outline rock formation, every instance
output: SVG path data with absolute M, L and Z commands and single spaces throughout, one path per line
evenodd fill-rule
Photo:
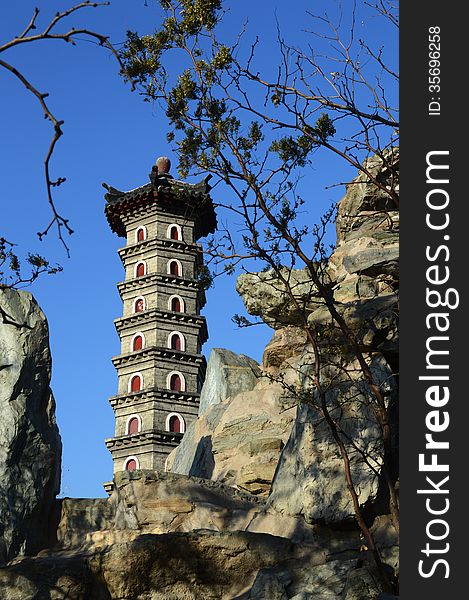
M 33 557 L 13 561 L 7 569 L 0 569 L 0 591 L 4 600 L 42 600 L 67 597 L 71 600 L 199 600 L 208 599 L 273 600 L 344 597 L 348 600 L 368 600 L 378 594 L 374 567 L 356 553 L 361 543 L 356 531 L 343 532 L 332 537 L 317 527 L 308 526 L 303 520 L 280 516 L 267 508 L 261 499 L 215 482 L 150 471 L 137 471 L 116 477 L 116 488 L 106 508 L 102 500 L 67 500 L 63 502 L 57 547 Z
M 216 480 L 256 494 L 267 495 L 270 487 L 280 454 L 290 434 L 296 409 L 286 403 L 283 387 L 271 385 L 270 381 L 261 375 L 261 370 L 254 360 L 242 355 L 238 356 L 224 349 L 213 349 L 209 359 L 206 381 L 202 390 L 200 416 L 187 430 L 181 443 L 170 456 L 166 467 L 171 472 Z
M 0 556 L 2 562 L 21 554 L 33 554 L 50 544 L 54 499 L 60 488 L 61 442 L 55 419 L 55 402 L 49 386 L 51 371 L 51 362 L 46 319 L 31 294 L 7 289 L 0 289 L 0 302 L 4 322 L 0 322 Z
M 322 350 L 322 383 L 329 388 L 326 397 L 332 415 L 357 445 L 357 451 L 349 443 L 352 473 L 357 486 L 360 504 L 373 514 L 379 514 L 383 509 L 380 503 L 382 450 L 380 430 L 369 409 L 370 389 L 345 339 L 316 290 L 305 269 L 288 273 L 289 285 L 297 300 L 294 305 L 285 286 L 272 271 L 242 275 L 236 284 L 248 311 L 275 326 L 276 332 L 264 355 L 264 367 L 270 375 L 287 383 L 290 390 L 296 379 L 297 399 L 307 396 L 315 361 L 312 349 L 308 346 L 303 329 L 293 327 L 301 324 L 300 315 L 317 331 L 323 333 Z M 337 309 L 356 336 L 374 377 L 394 415 L 394 442 L 397 447 L 397 387 L 396 378 L 398 350 L 398 244 L 399 214 L 385 193 L 367 182 L 363 174 L 347 187 L 347 193 L 339 204 L 337 218 L 337 246 L 327 263 L 321 266 L 324 278 L 332 291 Z M 307 521 L 335 524 L 353 520 L 354 513 L 344 476 L 343 467 L 338 448 L 320 414 L 314 407 L 314 389 L 309 390 L 310 398 L 301 403 L 291 435 L 281 456 L 269 496 L 269 505 L 278 511 L 292 516 L 303 515 Z M 380 171 L 380 162 L 374 157 L 368 161 L 368 168 L 386 184 L 391 184 L 392 173 Z M 372 467 L 365 465 L 361 452 L 371 459 Z M 398 154 L 395 150 L 395 161 L 397 166 Z
M 386 506 L 381 474 L 382 446 L 380 432 L 370 408 L 371 390 L 345 337 L 337 327 L 305 270 L 284 271 L 296 296 L 295 304 L 273 271 L 240 276 L 237 287 L 249 310 L 274 328 L 274 336 L 266 348 L 261 366 L 247 356 L 216 348 L 210 358 L 197 421 L 188 428 L 180 446 L 168 457 L 168 472 L 140 471 L 118 473 L 111 499 L 63 499 L 56 504 L 60 517 L 55 544 L 33 556 L 19 557 L 0 570 L 0 598 L 7 600 L 86 600 L 306 600 L 310 598 L 353 600 L 394 600 L 393 596 L 379 593 L 377 570 L 357 528 L 338 449 L 315 403 L 318 399 L 310 378 L 316 360 L 305 331 L 304 318 L 319 333 L 322 361 L 321 376 L 331 414 L 356 446 L 348 445 L 352 472 L 360 502 L 391 577 L 398 572 L 398 543 Z M 388 406 L 397 407 L 396 370 L 397 364 L 398 210 L 361 175 L 348 188 L 337 215 L 337 247 L 328 261 L 318 265 L 340 312 L 355 336 Z M 8 329 L 16 347 L 29 349 L 20 356 L 32 356 L 28 373 L 44 384 L 39 385 L 41 404 L 52 409 L 48 384 L 48 351 L 41 332 L 36 345 L 18 338 L 32 334 L 27 330 Z M 16 511 L 14 528 L 4 521 L 9 558 L 23 550 L 32 555 L 42 546 L 26 540 L 38 524 Z M 28 296 L 12 295 L 10 313 L 44 333 L 45 326 Z M 11 398 L 37 396 L 37 385 L 16 384 L 9 374 Z M 52 499 L 57 463 L 50 459 L 48 481 L 43 481 L 44 498 Z M 370 158 L 368 166 L 384 185 L 393 185 L 391 172 L 381 172 L 378 160 Z M 22 496 L 28 488 L 9 479 L 9 487 L 29 510 L 29 499 Z M 10 461 L 14 470 L 18 455 L 13 441 L 1 460 Z M 0 378 L 20 361 L 10 348 L 11 358 L 0 372 Z M 35 429 L 29 429 L 27 443 L 40 455 Z M 15 527 L 24 541 L 11 550 Z M 51 435 L 49 451 L 58 448 L 58 438 Z M 56 432 L 51 411 L 49 432 Z M 29 522 L 33 527 L 28 535 L 23 524 Z

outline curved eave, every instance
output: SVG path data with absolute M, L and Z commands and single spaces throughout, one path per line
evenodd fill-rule
M 175 182 L 164 186 L 159 186 L 156 190 L 152 184 L 147 184 L 128 192 L 121 192 L 107 186 L 110 191 L 104 195 L 106 200 L 105 213 L 111 230 L 121 237 L 126 237 L 126 232 L 123 215 L 130 214 L 156 200 L 160 208 L 168 213 L 184 215 L 185 218 L 193 220 L 195 224 L 195 239 L 214 233 L 217 227 L 217 220 L 211 197 L 205 190 L 207 184 L 195 185 L 185 184 L 181 182 Z
M 126 228 L 122 217 L 144 207 L 154 202 L 155 199 L 153 191 L 150 185 L 148 185 L 131 192 L 124 193 L 121 195 L 115 195 L 110 193 L 104 194 L 107 201 L 105 208 L 105 214 L 111 229 L 115 233 L 120 237 L 126 237 Z

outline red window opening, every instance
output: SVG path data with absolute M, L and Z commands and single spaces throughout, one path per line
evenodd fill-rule
M 135 459 L 131 459 L 127 461 L 126 466 L 126 470 L 131 471 L 133 471 L 137 469 L 137 463 Z
M 141 390 L 142 384 L 141 377 L 138 375 L 137 375 L 133 377 L 131 381 L 131 390 L 132 392 L 136 392 Z
M 145 240 L 146 238 L 145 230 L 143 228 L 139 228 L 137 231 L 137 242 L 141 242 Z
M 136 273 L 136 277 L 140 277 L 144 275 L 145 275 L 145 264 L 143 263 L 139 263 L 137 266 Z
M 181 309 L 181 302 L 179 298 L 173 298 L 171 302 L 171 310 L 174 312 L 182 312 Z
M 181 391 L 182 387 L 182 382 L 180 376 L 176 374 L 173 374 L 170 379 L 170 389 L 173 391 Z
M 173 240 L 179 240 L 179 231 L 177 227 L 176 226 L 172 226 L 170 230 L 170 238 Z
M 179 418 L 175 415 L 174 415 L 170 417 L 169 424 L 169 431 L 171 432 L 175 432 L 180 433 L 181 431 L 181 423 Z
M 180 271 L 179 265 L 176 261 L 172 261 L 170 264 L 170 274 L 173 275 L 177 276 L 181 276 Z
M 144 311 L 144 301 L 141 297 L 140 299 L 137 299 L 135 303 L 135 312 L 140 312 Z
M 143 337 L 140 335 L 138 335 L 134 338 L 132 347 L 133 351 L 137 351 L 142 349 L 143 347 Z
M 171 337 L 171 349 L 174 349 L 179 351 L 182 350 L 182 341 L 180 335 L 174 333 Z
M 129 420 L 128 425 L 128 434 L 134 434 L 139 432 L 140 431 L 140 427 L 139 420 L 137 417 L 133 417 Z

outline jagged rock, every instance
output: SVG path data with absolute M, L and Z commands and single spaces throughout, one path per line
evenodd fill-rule
M 397 281 L 399 270 L 398 266 L 399 252 L 399 243 L 398 234 L 394 235 L 385 240 L 377 240 L 371 237 L 361 237 L 345 243 L 336 249 L 329 260 L 328 271 L 329 276 L 336 282 L 342 281 L 349 275 L 365 275 L 372 278 L 386 276 Z
M 399 538 L 397 532 L 393 526 L 389 515 L 378 515 L 375 519 L 371 528 L 372 533 L 379 548 L 382 560 L 393 569 L 396 574 L 399 572 Z
M 276 373 L 278 369 L 289 359 L 302 353 L 307 343 L 307 338 L 305 330 L 299 327 L 288 326 L 284 328 L 275 330 L 274 335 L 266 347 L 264 351 L 262 364 L 265 369 L 272 373 Z
M 46 319 L 31 294 L 8 289 L 0 289 L 0 305 L 4 314 L 0 327 L 0 540 L 0 561 L 8 560 L 20 554 L 33 554 L 50 543 L 53 530 L 54 499 L 60 488 L 61 442 L 55 418 L 55 403 L 50 388 L 51 362 Z
M 346 186 L 346 194 L 339 204 L 336 222 L 337 242 L 338 246 L 347 241 L 361 237 L 368 237 L 370 231 L 374 235 L 378 232 L 394 232 L 398 229 L 399 219 L 398 208 L 388 193 L 371 182 L 366 174 L 360 173 L 356 179 Z M 398 171 L 399 167 L 399 148 L 393 148 L 386 152 L 386 162 L 384 166 L 382 159 L 376 156 L 371 157 L 364 162 L 364 166 L 377 180 L 389 189 L 391 186 L 397 193 L 399 189 Z
M 115 478 L 115 489 L 110 499 L 66 499 L 61 502 L 61 515 L 57 537 L 58 546 L 62 549 L 91 550 L 116 543 L 127 542 L 144 533 L 164 533 L 202 529 L 217 531 L 230 531 L 245 530 L 257 533 L 267 533 L 305 544 L 317 543 L 315 530 L 306 524 L 303 519 L 280 515 L 266 508 L 265 501 L 250 494 L 218 482 L 168 473 L 143 470 L 118 473 Z
M 60 546 L 66 548 L 71 548 L 84 547 L 91 541 L 93 533 L 112 529 L 115 524 L 115 508 L 108 498 L 100 498 L 96 499 L 88 498 L 65 498 L 57 501 L 57 508 L 60 515 L 60 519 L 57 531 L 57 541 Z
M 359 567 L 358 559 L 329 560 L 319 545 L 315 547 L 296 544 L 285 538 L 266 534 L 238 531 L 218 531 L 197 530 L 188 532 L 175 532 L 163 534 L 138 533 L 131 539 L 85 550 L 45 552 L 34 558 L 21 559 L 0 570 L 0 588 L 3 600 L 58 600 L 64 598 L 71 600 L 187 600 L 285 600 L 292 597 L 301 600 L 312 598 L 334 599 L 340 596 L 350 600 L 369 600 L 375 596 L 377 591 L 373 581 L 373 569 L 362 554 L 360 562 L 365 561 L 365 567 Z
M 241 597 L 251 586 L 259 570 L 281 562 L 295 561 L 302 553 L 301 549 L 292 545 L 289 540 L 263 534 L 254 534 L 243 532 L 219 532 L 199 531 L 156 535 L 148 534 L 137 536 L 134 540 L 109 546 L 93 553 L 79 552 L 75 553 L 65 552 L 46 557 L 27 559 L 0 571 L 0 585 L 3 600 L 40 600 L 66 598 L 70 600 L 149 600 L 211 600 Z M 23 595 L 19 596 L 17 590 L 18 582 L 22 585 Z
M 273 482 L 268 504 L 280 513 L 295 516 L 302 515 L 308 523 L 340 524 L 354 519 L 354 511 L 351 497 L 347 488 L 343 462 L 337 445 L 320 411 L 307 404 L 301 404 L 291 435 L 282 453 Z M 378 470 L 382 460 L 382 438 L 380 429 L 368 406 L 373 394 L 361 375 L 357 362 L 343 363 L 343 357 L 335 357 L 335 362 L 322 367 L 322 383 L 325 387 L 332 382 L 326 394 L 326 400 L 332 417 L 363 452 L 367 455 Z M 352 477 L 358 492 L 360 506 L 372 504 L 377 498 L 379 486 L 379 476 L 365 464 L 362 456 L 347 443 L 347 448 L 350 456 Z M 391 371 L 383 358 L 377 355 L 370 366 L 374 378 L 390 402 L 396 392 L 392 382 Z M 314 369 L 314 364 L 308 364 L 306 369 Z M 316 398 L 317 394 L 312 389 L 312 398 Z
M 362 173 L 347 186 L 346 194 L 339 203 L 336 222 L 337 234 L 337 246 L 327 262 L 316 265 L 321 279 L 331 289 L 336 304 L 372 300 L 383 294 L 394 293 L 398 285 L 399 233 L 399 213 L 392 198 L 384 190 L 380 190 Z M 311 314 L 327 311 L 324 301 L 319 297 L 310 275 L 306 269 L 288 269 L 282 266 L 280 275 L 273 271 L 245 274 L 238 278 L 237 291 L 242 296 L 247 312 L 260 318 L 276 330 L 289 325 L 301 327 L 305 317 L 312 319 Z M 388 165 L 384 168 L 381 159 L 373 156 L 364 163 L 370 172 L 385 186 L 393 185 L 397 192 L 398 162 L 399 157 L 398 148 L 387 152 Z
M 214 348 L 211 352 L 208 363 L 204 385 L 202 389 L 200 398 L 199 415 L 204 414 L 210 407 L 238 394 L 243 392 L 252 390 L 255 386 L 260 375 L 259 365 L 251 358 L 242 354 L 239 355 L 229 350 L 220 348 Z
M 394 293 L 380 295 L 374 298 L 365 300 L 357 300 L 349 302 L 336 304 L 337 311 L 344 319 L 347 326 L 355 335 L 360 345 L 367 350 L 393 354 L 398 352 L 399 330 L 399 322 L 398 295 Z M 342 333 L 332 318 L 329 311 L 326 307 L 322 307 L 309 314 L 308 323 L 317 328 L 318 325 L 329 328 L 327 340 L 336 345 L 346 345 Z
M 198 477 L 209 478 L 242 488 L 252 493 L 264 495 L 268 493 L 281 450 L 289 436 L 293 422 L 295 409 L 286 407 L 283 399 L 284 391 L 280 385 L 271 385 L 261 378 L 254 389 L 237 395 L 213 406 L 189 426 L 180 445 L 170 455 L 167 462 L 167 469 L 172 472 Z
M 270 511 L 258 498 L 219 483 L 152 471 L 121 472 L 115 479 L 115 490 L 110 500 L 68 499 L 62 502 L 62 518 L 59 529 L 59 548 L 40 552 L 37 557 L 17 559 L 0 571 L 1 600 L 58 600 L 65 597 L 71 600 L 184 600 L 209 600 L 237 598 L 241 600 L 281 600 L 289 598 L 335 598 L 339 595 L 350 600 L 370 600 L 375 594 L 371 567 L 366 553 L 359 553 L 360 539 L 357 531 L 328 532 L 324 528 L 307 526 L 302 518 L 296 519 Z
M 343 301 L 344 287 L 351 292 L 353 285 L 357 286 L 356 294 L 344 298 L 348 301 L 390 292 L 396 287 L 399 275 L 398 269 L 399 247 L 399 211 L 393 200 L 386 191 L 378 188 L 375 184 L 370 182 L 365 174 L 361 173 L 355 180 L 346 187 L 346 194 L 339 204 L 336 222 L 337 238 L 337 246 L 329 260 L 327 272 L 331 280 L 335 282 L 334 297 L 337 301 Z M 395 148 L 386 153 L 387 166 L 383 167 L 382 159 L 372 156 L 363 165 L 387 188 L 391 186 L 398 192 L 398 172 L 399 150 Z M 337 289 L 342 281 L 341 290 Z
M 244 303 L 249 314 L 261 317 L 263 321 L 273 328 L 278 329 L 287 325 L 298 325 L 301 321 L 302 314 L 306 314 L 322 303 L 316 296 L 316 291 L 311 279 L 311 275 L 305 270 L 281 268 L 282 276 L 288 282 L 287 286 L 280 280 L 275 271 L 271 270 L 264 272 L 243 274 L 238 277 L 236 285 L 237 292 L 242 296 Z M 290 294 L 294 295 L 297 305 L 292 302 Z

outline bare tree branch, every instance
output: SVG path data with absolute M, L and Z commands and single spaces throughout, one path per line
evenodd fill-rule
M 86 8 L 96 8 L 102 6 L 108 6 L 110 2 L 92 2 L 86 1 L 75 5 L 55 15 L 40 33 L 30 34 L 30 32 L 37 29 L 36 25 L 39 9 L 35 8 L 30 21 L 21 34 L 0 46 L 0 53 L 5 52 L 21 44 L 30 43 L 36 43 L 43 40 L 60 40 L 73 45 L 80 41 L 80 36 L 84 36 L 109 50 L 116 60 L 122 74 L 131 84 L 133 90 L 135 85 L 132 79 L 126 76 L 126 69 L 122 62 L 120 55 L 107 36 L 86 28 L 70 29 L 64 32 L 56 32 L 56 28 L 62 20 L 74 13 Z M 50 164 L 56 145 L 63 133 L 62 126 L 64 121 L 55 116 L 45 101 L 49 94 L 39 91 L 23 73 L 10 62 L 0 59 L 0 66 L 14 75 L 23 85 L 38 100 L 45 117 L 52 123 L 53 133 L 44 160 L 44 172 L 48 202 L 52 216 L 50 221 L 46 227 L 37 233 L 40 240 L 47 235 L 52 227 L 56 227 L 58 237 L 65 249 L 68 256 L 70 255 L 69 248 L 65 240 L 64 234 L 71 235 L 73 231 L 69 224 L 69 220 L 58 212 L 53 194 L 53 188 L 60 186 L 65 180 L 64 176 L 53 180 L 50 174 Z

